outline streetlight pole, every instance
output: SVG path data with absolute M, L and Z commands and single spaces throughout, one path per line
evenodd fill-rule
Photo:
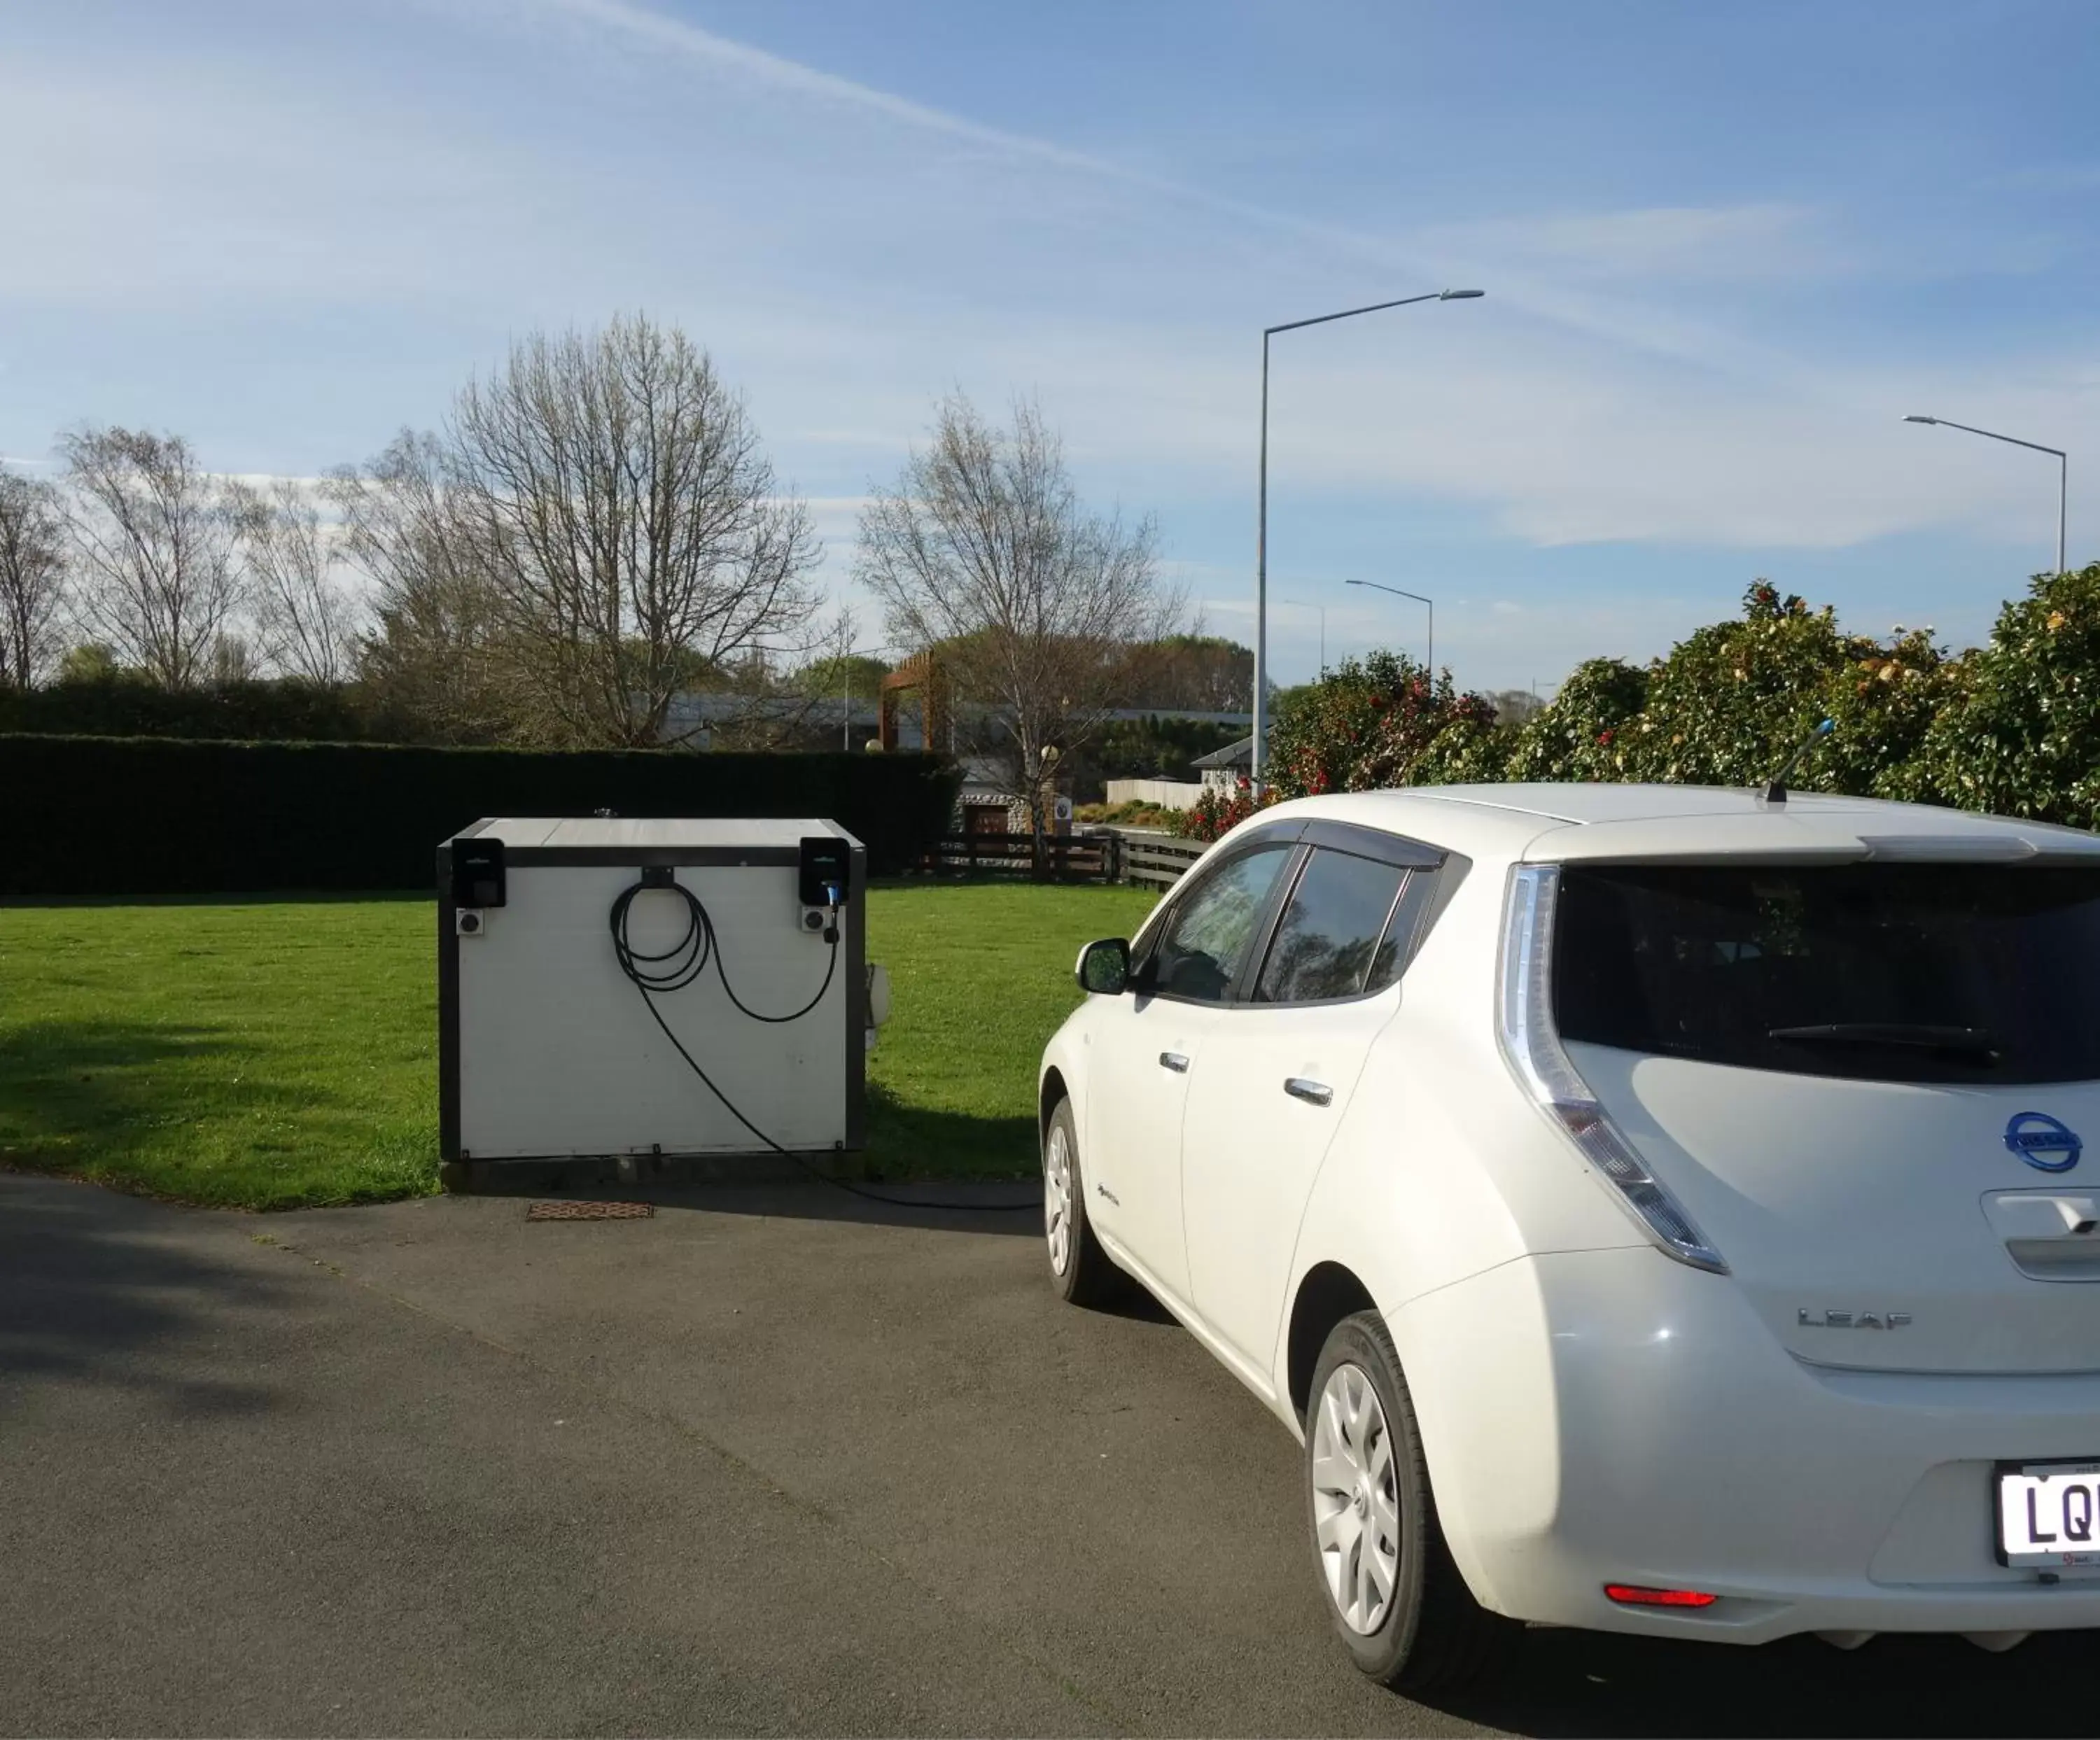
M 1264 767 L 1266 706 L 1266 546 L 1268 393 L 1270 341 L 1275 334 L 1423 302 L 1475 299 L 1485 295 L 1480 289 L 1447 289 L 1359 307 L 1267 328 L 1263 331 L 1257 547 L 1257 587 L 1251 770 L 1251 784 L 1259 791 Z
M 1308 608 L 1314 610 L 1317 614 L 1319 620 L 1319 644 L 1320 647 L 1319 669 L 1323 677 L 1326 672 L 1324 619 L 1325 616 L 1324 606 L 1307 604 L 1300 601 L 1283 600 L 1278 601 L 1295 608 Z
M 1434 601 L 1423 596 L 1378 583 L 1358 579 L 1348 579 L 1346 584 L 1365 587 L 1423 603 L 1428 608 L 1428 633 L 1427 663 L 1432 686 L 1435 681 L 1434 644 Z
M 2067 500 L 2067 456 L 2065 451 L 1931 416 L 1910 415 L 1903 419 L 1908 423 L 1952 428 L 2057 456 L 2059 461 L 2059 508 L 2057 533 L 2056 571 L 2061 575 L 2066 568 L 2066 520 Z

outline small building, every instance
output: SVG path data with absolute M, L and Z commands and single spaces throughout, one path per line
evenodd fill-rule
M 996 756 L 965 755 L 958 759 L 964 776 L 954 812 L 956 831 L 966 834 L 1029 834 L 1033 830 L 1028 800 L 1012 789 L 1010 764 Z M 1069 781 L 1060 777 L 1052 782 L 1052 813 L 1045 817 L 1046 831 L 1055 835 L 1070 832 L 1072 808 Z
M 1190 765 L 1198 772 L 1203 787 L 1229 793 L 1242 778 L 1251 777 L 1253 737 L 1250 734 L 1208 754 L 1194 759 Z

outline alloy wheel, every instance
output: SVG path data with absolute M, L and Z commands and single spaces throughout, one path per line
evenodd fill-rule
M 1359 1365 L 1344 1363 L 1330 1374 L 1315 1410 L 1310 1477 L 1316 1541 L 1330 1596 L 1345 1624 L 1360 1635 L 1370 1636 L 1381 1626 L 1391 1606 L 1398 1576 L 1400 1522 L 1392 1441 L 1385 1413 L 1369 1375 Z
M 1044 1217 L 1046 1237 L 1052 1273 L 1062 1277 L 1070 1261 L 1072 1249 L 1072 1168 L 1070 1142 L 1062 1122 L 1054 1122 L 1048 1134 L 1044 1158 Z

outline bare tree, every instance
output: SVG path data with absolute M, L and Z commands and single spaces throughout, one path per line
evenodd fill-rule
M 1180 616 L 1184 600 L 1158 578 L 1154 524 L 1089 513 L 1080 503 L 1065 465 L 1061 443 L 1034 403 L 1016 403 L 1010 430 L 994 428 L 960 394 L 939 405 L 931 446 L 911 456 L 893 488 L 878 493 L 862 513 L 856 575 L 884 602 L 893 645 L 934 650 L 947 665 L 960 697 L 986 706 L 977 734 L 982 747 L 997 746 L 1030 807 L 1034 832 L 1042 835 L 1058 762 L 1094 735 L 1129 685 L 1133 653 L 1158 639 Z
M 242 601 L 242 574 L 236 555 L 235 525 L 221 482 L 201 468 L 187 442 L 179 437 L 117 428 L 82 427 L 60 438 L 68 466 L 68 506 L 82 618 L 125 663 L 169 689 L 188 687 L 210 676 L 214 646 Z
M 252 593 L 252 607 L 262 660 L 282 673 L 318 685 L 334 686 L 350 676 L 360 620 L 353 599 L 342 584 L 336 551 L 324 531 L 313 491 L 295 480 L 279 479 L 266 492 L 240 484 L 232 489 L 232 505 L 239 524 Z
M 816 603 L 808 578 L 821 553 L 804 504 L 781 493 L 743 406 L 683 333 L 638 318 L 616 319 L 602 332 L 525 339 L 490 380 L 471 382 L 456 399 L 450 429 L 453 490 L 496 598 L 504 657 L 514 668 L 514 694 L 526 730 L 543 739 L 576 744 L 645 745 L 664 741 L 670 703 L 696 670 L 764 669 L 768 653 L 802 650 Z
M 360 467 L 343 467 L 330 475 L 326 492 L 342 517 L 345 553 L 371 581 L 373 627 L 360 648 L 360 669 L 386 705 L 431 736 L 454 741 L 486 741 L 505 733 L 509 713 L 501 694 L 496 597 L 455 490 L 450 487 L 452 462 L 439 437 L 404 429 L 383 452 Z
M 60 653 L 59 618 L 66 587 L 67 566 L 64 522 L 58 493 L 51 485 L 0 469 L 0 685 L 25 690 L 42 678 Z

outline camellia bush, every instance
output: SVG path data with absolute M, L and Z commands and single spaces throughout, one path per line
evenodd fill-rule
M 1648 672 L 1612 659 L 1597 659 L 1580 664 L 1561 686 L 1553 703 L 1514 733 L 1500 777 L 1519 781 L 1601 780 L 1614 777 L 1619 739 L 1630 721 L 1638 718 L 1647 699 Z
M 1833 615 L 1759 579 L 1746 590 L 1740 618 L 1700 629 L 1644 669 L 1610 659 L 1580 665 L 1549 707 L 1520 728 L 1498 725 L 1493 704 L 1393 653 L 1348 661 L 1295 694 L 1271 735 L 1265 802 L 1328 792 L 1426 784 L 1504 781 L 1647 782 L 1746 786 L 1763 783 L 1828 720 L 1834 723 L 1789 775 L 1793 788 L 1903 799 L 2100 828 L 2100 562 L 2080 570 L 2034 577 L 2026 598 L 2005 605 L 1988 646 L 1951 658 L 1925 628 L 1875 637 L 1845 632 Z M 1232 791 L 1210 794 L 1183 818 L 1184 832 L 1213 840 L 1256 809 L 1256 795 L 1243 778 Z
M 1479 694 L 1457 691 L 1446 672 L 1438 677 L 1402 654 L 1381 651 L 1346 661 L 1296 694 L 1269 734 L 1264 804 L 1335 791 L 1353 791 L 1480 778 L 1499 779 L 1506 751 L 1493 705 Z M 1215 839 L 1259 807 L 1249 782 L 1242 777 L 1229 792 L 1206 791 L 1184 816 L 1183 831 L 1199 839 Z
M 1251 815 L 1258 807 L 1249 778 L 1242 774 L 1229 791 L 1207 786 L 1189 808 L 1178 813 L 1176 832 L 1206 843 L 1215 841 Z M 1277 801 L 1277 795 L 1273 786 L 1264 795 L 1264 804 Z
M 1947 692 L 1943 656 L 1926 631 L 1899 635 L 1886 642 L 1842 632 L 1829 607 L 1820 610 L 1759 579 L 1745 592 L 1742 619 L 1699 629 L 1649 668 L 1642 706 L 1558 777 L 1727 786 L 1751 786 L 1768 778 L 1827 717 L 1837 729 L 1798 765 L 1789 781 L 1802 789 L 1866 793 L 1912 755 Z
M 1948 664 L 1943 695 L 1909 757 L 1875 786 L 1880 794 L 2091 828 L 2100 826 L 2100 562 L 2060 574 L 2035 575 L 2026 599 L 2010 601 L 2001 610 L 1988 645 Z
M 1269 745 L 1268 774 L 1281 797 L 1300 797 L 1334 791 L 1365 791 L 1422 782 L 1448 782 L 1471 752 L 1491 742 L 1496 709 L 1480 694 L 1456 691 L 1447 671 L 1439 677 L 1402 654 L 1378 650 L 1361 660 L 1348 659 L 1300 694 L 1273 729 Z

